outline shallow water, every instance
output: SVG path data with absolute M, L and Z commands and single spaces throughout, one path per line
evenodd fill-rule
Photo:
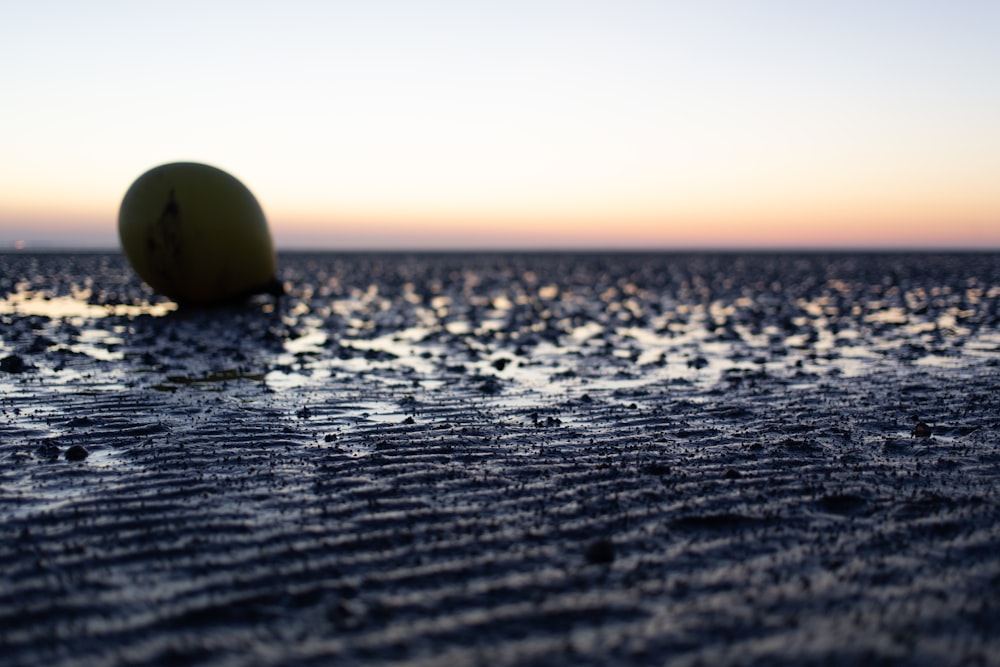
M 182 309 L 147 292 L 118 254 L 0 255 L 0 355 L 10 372 L 0 372 L 0 564 L 0 650 L 17 664 L 317 663 L 529 664 L 855 662 L 914 664 L 990 662 L 999 654 L 1000 446 L 1000 254 L 284 254 L 278 262 L 288 295 L 221 309 Z M 915 419 L 931 425 L 931 437 L 912 437 Z M 83 461 L 65 460 L 73 444 L 90 451 Z

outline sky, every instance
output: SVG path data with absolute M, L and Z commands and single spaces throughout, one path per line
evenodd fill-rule
M 117 247 L 117 209 L 128 186 L 148 168 L 174 161 L 201 161 L 229 171 L 251 188 L 265 210 L 277 248 L 383 249 L 718 248 L 1000 248 L 1000 3 L 995 0 L 697 0 L 454 0 L 89 2 L 0 0 L 0 246 Z

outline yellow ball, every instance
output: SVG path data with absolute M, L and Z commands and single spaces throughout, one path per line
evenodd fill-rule
M 156 167 L 141 175 L 126 192 L 119 211 L 118 228 L 122 247 L 137 274 L 156 291 L 181 303 L 204 304 L 223 302 L 265 291 L 274 293 L 276 262 L 272 241 L 264 213 L 252 193 L 236 178 L 218 168 L 198 163 L 172 163 Z

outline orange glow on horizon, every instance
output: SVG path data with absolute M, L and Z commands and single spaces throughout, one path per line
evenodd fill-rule
M 1000 196 L 943 197 L 928 190 L 909 197 L 865 196 L 850 197 L 789 195 L 784 202 L 749 195 L 709 198 L 627 202 L 595 196 L 580 202 L 561 201 L 456 202 L 450 205 L 405 201 L 375 205 L 356 202 L 351 206 L 317 203 L 310 206 L 289 206 L 287 201 L 262 202 L 278 248 L 428 248 L 483 247 L 538 248 L 805 247 L 1000 247 Z M 13 230 L 14 238 L 0 238 L 0 246 L 36 234 L 79 239 L 89 233 L 106 240 L 117 238 L 117 200 L 100 202 L 55 198 L 35 206 L 26 201 L 0 203 L 0 229 Z
M 933 247 L 1000 248 L 1000 225 L 986 219 L 957 219 L 944 225 L 935 218 L 922 219 L 889 215 L 842 219 L 825 216 L 765 216 L 730 219 L 693 215 L 652 218 L 580 219 L 576 220 L 528 218 L 503 222 L 474 217 L 449 223 L 412 217 L 404 221 L 390 221 L 374 218 L 334 219 L 302 221 L 279 220 L 271 225 L 278 241 L 287 240 L 289 247 L 307 247 L 313 243 L 323 246 L 418 248 L 450 247 L 577 248 L 643 248 L 702 247 L 706 248 L 831 247 Z
M 327 210 L 273 208 L 267 211 L 277 238 L 294 238 L 300 245 L 311 235 L 335 245 L 339 239 L 365 239 L 427 247 L 436 243 L 477 245 L 507 244 L 518 247 L 692 247 L 865 247 L 1000 247 L 1000 202 L 986 197 L 968 197 L 961 205 L 926 192 L 907 201 L 874 196 L 867 198 L 789 198 L 784 204 L 735 198 L 714 203 L 693 201 L 628 206 L 619 202 L 592 202 L 590 207 L 567 205 L 562 210 L 553 205 L 530 208 L 511 203 L 505 206 L 417 208 L 371 207 L 331 207 Z

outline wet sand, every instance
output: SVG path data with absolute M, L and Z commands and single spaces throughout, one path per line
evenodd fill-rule
M 1000 664 L 1000 254 L 861 254 L 553 254 L 283 254 L 278 261 L 289 295 L 222 309 L 179 309 L 145 290 L 118 254 L 0 254 L 0 653 L 4 665 L 328 664 L 491 665 Z

